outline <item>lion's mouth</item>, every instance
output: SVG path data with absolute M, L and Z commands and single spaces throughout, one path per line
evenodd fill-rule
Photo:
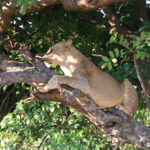
M 47 63 L 52 64 L 52 60 L 50 59 L 45 58 L 43 59 L 44 63 Z

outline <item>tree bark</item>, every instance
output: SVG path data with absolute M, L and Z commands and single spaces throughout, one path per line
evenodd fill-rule
M 36 0 L 36 5 L 31 8 L 28 8 L 26 13 L 30 13 L 33 12 L 38 11 L 43 8 L 51 5 L 62 4 L 64 8 L 64 9 L 69 10 L 88 11 L 90 11 L 95 9 L 104 7 L 113 3 L 125 1 L 127 0 L 91 0 L 93 1 L 85 0 L 50 0 Z M 12 20 L 14 15 L 21 15 L 19 11 L 19 7 L 16 4 L 14 0 L 5 0 L 5 2 L 1 4 L 0 15 L 0 33 L 4 32 L 10 27 L 10 23 Z
M 146 5 L 146 0 L 137 0 L 137 3 L 136 4 L 139 11 L 138 10 L 139 14 L 139 17 L 141 22 L 148 21 L 149 20 L 148 17 Z
M 138 147 L 143 147 L 141 148 L 149 149 L 150 147 L 150 128 L 145 126 L 141 123 L 127 116 L 127 115 L 120 111 L 115 108 L 108 109 L 107 111 L 101 110 L 99 106 L 87 95 L 84 95 L 80 90 L 80 94 L 72 101 L 68 101 L 68 97 L 73 94 L 74 90 L 73 88 L 66 86 L 63 85 L 61 88 L 61 92 L 58 90 L 53 90 L 47 93 L 34 92 L 32 95 L 28 100 L 32 100 L 41 99 L 50 100 L 52 99 L 56 101 L 69 106 L 73 108 L 78 112 L 79 112 L 85 116 L 90 119 L 90 121 L 94 124 L 99 128 L 101 132 L 106 133 L 121 140 L 125 142 L 130 143 Z M 26 83 L 31 84 L 37 88 L 40 85 L 45 85 L 50 78 L 56 73 L 45 67 L 44 70 L 42 64 L 44 65 L 42 61 L 39 58 L 38 61 L 35 61 L 35 67 L 18 62 L 6 59 L 1 54 L 0 56 L 0 69 L 3 73 L 0 73 L 0 85 L 10 84 L 15 83 Z

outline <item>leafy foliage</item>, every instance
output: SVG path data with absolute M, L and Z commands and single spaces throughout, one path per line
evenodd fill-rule
M 29 1 L 21 0 L 16 0 L 17 7 L 18 5 L 20 8 L 20 10 L 19 10 L 22 15 L 24 15 L 26 13 L 27 9 L 27 8 L 31 8 L 32 6 L 36 5 L 36 1 L 34 0 L 27 0 Z
M 68 109 L 68 107 L 52 102 L 42 101 L 38 101 L 28 105 L 23 104 L 23 100 L 18 102 L 16 108 L 14 112 L 7 115 L 0 124 L 1 128 L 1 133 L 2 133 L 0 137 L 1 141 L 1 147 L 5 149 L 11 149 L 9 148 L 18 149 L 33 149 L 37 147 L 42 143 L 42 144 L 41 147 L 47 146 L 51 149 L 63 149 L 61 148 L 70 149 L 86 149 L 90 148 L 99 149 L 99 146 L 100 139 L 103 140 L 104 135 L 99 135 L 96 133 L 100 132 L 92 125 L 91 125 L 89 121 L 72 110 Z M 109 147 L 108 142 L 110 143 L 110 137 L 100 147 Z M 44 144 L 42 141 L 44 137 Z M 89 139 L 93 139 L 92 141 Z M 80 148 L 79 146 L 80 143 Z
M 145 63 L 149 61 L 150 57 L 150 26 L 149 22 L 145 22 L 144 26 L 139 29 L 140 33 L 137 37 L 137 35 L 133 35 L 128 38 L 132 39 L 131 38 L 133 39 L 131 40 L 126 39 L 123 35 L 120 35 L 112 32 L 112 35 L 110 39 L 109 43 L 116 43 L 118 45 L 122 46 L 123 49 L 122 54 L 122 55 L 126 55 L 125 56 L 127 61 L 130 61 L 133 56 L 131 53 L 135 53 L 135 55 L 136 59 L 141 60 L 141 68 L 144 70 L 140 72 L 143 77 L 144 82 L 145 81 L 149 81 L 150 79 L 150 75 L 149 77 L 150 72 L 149 67 L 149 63 Z M 135 72 L 134 68 L 131 69 L 132 68 L 127 68 L 127 66 L 125 67 L 128 71 L 130 69 L 131 72 L 132 69 L 131 75 L 133 75 L 133 77 L 136 77 L 136 74 L 133 73 Z M 128 65 L 129 67 L 129 64 Z
M 125 79 L 131 80 L 138 92 L 140 99 L 140 108 L 135 117 L 138 120 L 148 125 L 150 124 L 150 114 L 145 106 L 145 101 L 141 93 L 140 85 L 138 81 L 133 62 L 133 55 L 132 51 L 136 51 L 136 58 L 140 60 L 140 65 L 143 79 L 146 81 L 150 79 L 149 75 L 150 73 L 148 62 L 150 58 L 150 23 L 146 22 L 142 27 L 139 21 L 136 9 L 133 9 L 135 6 L 133 1 L 126 4 L 115 4 L 110 6 L 119 13 L 121 24 L 125 24 L 132 29 L 139 30 L 141 34 L 132 36 L 130 40 L 110 29 L 105 16 L 99 9 L 91 12 L 74 12 L 66 11 L 59 5 L 45 8 L 38 12 L 27 14 L 21 17 L 15 17 L 13 21 L 14 25 L 18 26 L 20 30 L 14 27 L 10 28 L 7 34 L 13 39 L 17 41 L 30 44 L 34 53 L 43 54 L 55 43 L 69 39 L 73 39 L 73 45 L 94 62 L 99 67 L 115 76 L 118 80 L 122 81 Z M 23 103 L 24 99 L 29 96 L 29 92 L 33 90 L 30 86 L 26 85 L 15 84 L 0 87 L 0 104 L 4 107 L 0 107 L 0 116 L 1 120 L 0 127 L 0 149 L 8 150 L 13 149 L 30 150 L 47 147 L 52 150 L 57 150 L 61 149 L 68 150 L 84 150 L 91 149 L 96 150 L 103 149 L 112 150 L 113 146 L 111 143 L 111 139 L 108 135 L 102 134 L 86 118 L 75 112 L 71 109 L 58 103 L 46 101 L 38 101 L 28 104 Z M 0 51 L 11 59 L 21 61 L 25 63 L 30 63 L 20 57 L 21 52 L 17 49 L 9 50 L 5 48 L 5 44 L 8 43 L 7 39 L 0 41 Z M 21 14 L 26 14 L 26 9 L 36 4 L 34 0 L 25 1 L 23 0 L 15 0 L 20 9 Z M 59 72 L 62 72 L 56 65 L 52 68 Z M 134 150 L 133 146 L 128 146 L 127 150 Z M 5 34 L 0 37 L 1 38 L 5 37 Z M 123 149 L 121 145 L 119 149 Z

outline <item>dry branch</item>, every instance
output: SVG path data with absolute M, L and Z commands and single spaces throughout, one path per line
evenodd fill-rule
M 61 88 L 63 92 L 61 92 L 57 90 L 53 90 L 47 93 L 43 93 L 37 92 L 33 93 L 32 99 L 34 100 L 39 99 L 51 100 L 52 99 L 56 101 L 60 102 L 73 108 L 77 111 L 89 118 L 91 121 L 93 123 L 104 133 L 110 134 L 112 136 L 121 139 L 125 142 L 130 143 L 138 147 L 143 147 L 141 148 L 149 149 L 150 147 L 150 129 L 149 127 L 145 127 L 142 123 L 140 123 L 129 117 L 122 112 L 114 108 L 112 108 L 106 111 L 100 109 L 98 105 L 94 103 L 94 101 L 86 95 L 82 93 L 81 93 L 72 101 L 67 101 L 67 97 L 69 97 L 71 93 L 72 94 L 74 89 L 66 86 Z M 37 86 L 38 86 L 39 82 L 44 84 L 56 73 L 48 69 L 44 69 L 40 69 L 42 61 L 39 60 L 34 62 L 35 63 L 35 67 L 30 66 L 22 63 L 10 60 L 7 59 L 0 55 L 0 69 L 4 72 L 0 73 L 0 85 L 25 82 L 23 83 L 33 84 Z M 13 70 L 11 70 L 11 67 L 13 67 Z

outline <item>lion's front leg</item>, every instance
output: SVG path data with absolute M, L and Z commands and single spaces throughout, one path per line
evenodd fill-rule
M 59 79 L 60 75 L 53 75 L 53 77 L 48 81 L 47 85 L 44 86 L 44 91 L 47 92 L 53 89 L 60 88 Z
M 71 79 L 67 77 L 62 75 L 54 75 L 48 82 L 48 84 L 44 86 L 44 91 L 47 92 L 53 89 L 56 89 L 57 88 L 67 101 L 70 102 L 74 99 L 76 98 L 79 93 L 80 92 L 76 89 L 74 89 L 73 93 L 68 98 L 68 94 L 67 96 L 66 94 L 60 87 L 61 84 L 65 84 L 70 85 L 68 84 L 67 84 L 65 80 L 63 79 Z

